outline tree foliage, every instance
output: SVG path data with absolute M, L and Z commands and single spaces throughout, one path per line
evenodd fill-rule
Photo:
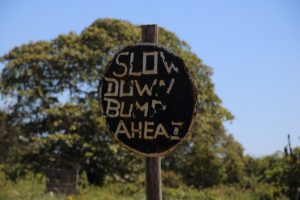
M 243 180 L 244 187 L 253 189 L 261 185 L 266 188 L 267 187 L 269 188 L 272 199 L 282 199 L 284 195 L 290 199 L 298 199 L 300 196 L 299 187 L 300 189 L 300 183 L 299 179 L 300 173 L 300 147 L 291 148 L 290 139 L 288 136 L 288 145 L 284 149 L 284 153 L 279 151 L 271 155 L 255 158 L 248 156 L 244 156 L 245 163 L 245 167 L 244 169 L 246 180 Z
M 79 166 L 87 172 L 90 181 L 101 184 L 107 174 L 129 180 L 133 179 L 133 175 L 141 172 L 142 159 L 120 148 L 113 141 L 105 125 L 98 101 L 99 97 L 98 86 L 106 65 L 113 55 L 123 46 L 140 42 L 140 28 L 125 21 L 110 19 L 98 19 L 79 34 L 72 32 L 61 35 L 50 41 L 43 41 L 33 42 L 16 47 L 0 58 L 5 65 L 1 77 L 0 91 L 3 96 L 12 100 L 9 109 L 12 116 L 11 121 L 19 126 L 23 140 L 30 148 L 23 157 L 23 162 L 30 164 L 32 169 L 40 171 L 42 167 L 72 167 Z M 173 154 L 164 159 L 164 168 L 183 174 L 185 181 L 198 187 L 206 187 L 224 182 L 233 183 L 241 178 L 243 165 L 242 160 L 243 149 L 233 138 L 225 133 L 223 122 L 234 117 L 221 105 L 221 101 L 215 93 L 213 84 L 211 80 L 212 70 L 207 66 L 192 52 L 189 45 L 167 30 L 160 28 L 159 33 L 159 43 L 173 51 L 184 60 L 193 78 L 197 89 L 198 107 L 198 113 L 189 141 L 185 143 Z
M 22 140 L 20 140 L 20 133 L 21 131 L 17 124 L 14 124 L 12 120 L 13 116 L 4 111 L 0 110 L 0 163 L 8 163 L 6 162 L 14 161 L 16 155 L 21 155 L 23 150 L 24 150 L 24 145 L 22 144 Z
M 283 174 L 282 185 L 286 186 L 286 192 L 288 196 L 292 199 L 299 199 L 300 197 L 300 179 L 299 181 L 300 173 L 300 147 L 291 148 L 290 136 L 288 134 L 288 144 L 285 148 L 284 166 L 283 170 Z

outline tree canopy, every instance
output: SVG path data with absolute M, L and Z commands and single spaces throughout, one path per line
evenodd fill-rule
M 5 99 L 9 99 L 10 122 L 20 127 L 20 140 L 30 147 L 23 157 L 22 161 L 29 164 L 31 169 L 41 171 L 41 167 L 80 167 L 86 171 L 91 182 L 101 184 L 106 175 L 110 174 L 131 181 L 135 173 L 139 173 L 142 165 L 142 159 L 121 148 L 113 141 L 106 127 L 105 122 L 100 110 L 98 86 L 107 64 L 117 50 L 124 46 L 140 42 L 141 38 L 140 27 L 125 21 L 110 19 L 99 19 L 79 33 L 72 32 L 60 35 L 49 41 L 42 41 L 32 42 L 14 48 L 9 52 L 1 57 L 1 61 L 5 66 L 1 74 L 0 92 Z M 241 179 L 243 164 L 242 159 L 243 149 L 224 129 L 223 122 L 234 117 L 223 107 L 220 98 L 216 95 L 211 78 L 212 69 L 206 65 L 191 51 L 191 47 L 185 42 L 181 40 L 173 33 L 160 27 L 159 32 L 159 44 L 171 50 L 183 59 L 193 78 L 197 90 L 198 108 L 194 126 L 188 141 L 181 145 L 177 151 L 163 160 L 163 167 L 167 170 L 172 170 L 183 175 L 187 183 L 200 187 L 205 187 L 224 182 L 232 183 Z M 215 178 L 205 179 L 208 175 Z

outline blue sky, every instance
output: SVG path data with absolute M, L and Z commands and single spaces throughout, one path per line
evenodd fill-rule
M 73 1 L 47 0 L 42 1 L 34 0 L 0 0 L 0 56 L 15 46 L 32 41 L 53 39 L 59 34 L 71 31 L 79 32 L 98 18 L 116 18 L 130 21 L 135 24 L 148 24 L 155 23 L 175 33 L 179 37 L 189 43 L 193 50 L 205 63 L 213 68 L 214 74 L 212 78 L 216 88 L 216 92 L 223 101 L 223 105 L 235 115 L 235 121 L 226 124 L 227 129 L 244 147 L 247 154 L 259 156 L 273 153 L 278 150 L 282 150 L 287 143 L 287 134 L 291 134 L 293 146 L 300 145 L 300 20 L 300 1 L 292 0 L 247 0 L 243 1 L 221 0 L 199 1 L 201 0 L 179 1 L 162 0 L 140 1 L 136 0 L 126 1 L 106 0 L 108 1 L 96 0 Z

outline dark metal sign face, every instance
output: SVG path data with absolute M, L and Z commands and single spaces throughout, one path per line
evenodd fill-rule
M 164 155 L 173 150 L 186 136 L 190 128 L 195 112 L 195 107 L 196 103 L 194 86 L 188 73 L 183 61 L 172 53 L 160 46 L 148 44 L 140 44 L 126 47 L 116 54 L 107 67 L 106 72 L 102 80 L 100 92 L 102 109 L 105 116 L 107 124 L 114 138 L 129 149 L 139 154 L 150 157 Z

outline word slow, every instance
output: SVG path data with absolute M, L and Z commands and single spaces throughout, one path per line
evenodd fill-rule
M 175 66 L 172 62 L 170 63 L 166 62 L 164 52 L 159 51 L 155 51 L 151 52 L 143 52 L 142 65 L 143 66 L 134 65 L 134 59 L 135 55 L 134 52 L 123 52 L 119 54 L 116 58 L 116 63 L 118 68 L 119 69 L 113 72 L 114 77 L 123 77 L 127 75 L 133 76 L 152 75 L 158 74 L 158 66 L 161 62 L 168 74 L 170 74 L 173 72 L 178 73 L 179 71 L 178 67 Z M 129 58 L 129 66 L 128 66 L 127 62 L 121 61 L 121 58 L 124 59 L 128 60 L 128 56 Z M 150 63 L 154 63 L 152 65 L 148 64 Z

